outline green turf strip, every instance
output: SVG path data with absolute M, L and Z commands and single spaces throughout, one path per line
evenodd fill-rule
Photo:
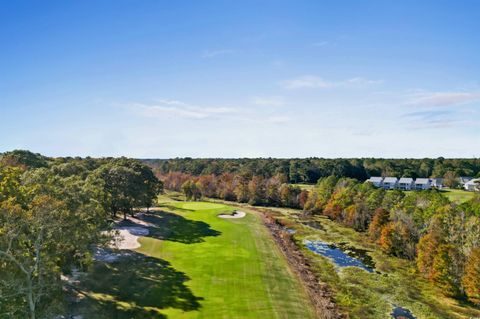
M 112 264 L 96 264 L 94 271 L 85 284 L 89 293 L 89 311 L 94 311 L 97 318 L 292 318 L 313 318 L 312 310 L 305 292 L 295 275 L 291 273 L 286 262 L 257 215 L 249 213 L 243 219 L 221 219 L 216 216 L 223 212 L 229 213 L 234 209 L 225 205 L 201 202 L 168 202 L 148 220 L 156 226 L 150 228 L 150 235 L 140 239 L 141 246 L 133 256 Z

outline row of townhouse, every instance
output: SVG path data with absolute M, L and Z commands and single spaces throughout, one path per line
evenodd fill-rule
M 426 190 L 434 187 L 439 189 L 443 188 L 443 178 L 417 178 L 415 179 L 407 177 L 403 177 L 399 179 L 395 177 L 370 177 L 366 182 L 371 182 L 374 186 L 386 189 L 414 190 Z M 476 179 L 469 177 L 460 177 L 459 181 L 461 185 L 465 190 L 469 191 L 480 190 L 480 179 Z
M 443 187 L 441 179 L 418 178 L 414 180 L 413 178 L 403 177 L 399 179 L 395 177 L 370 177 L 366 182 L 371 182 L 374 186 L 379 187 L 386 189 L 414 190 L 426 190 L 432 187 L 442 188 Z

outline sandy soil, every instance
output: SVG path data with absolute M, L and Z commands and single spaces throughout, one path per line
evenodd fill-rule
M 151 223 L 147 222 L 142 219 L 145 215 L 149 215 L 146 213 L 137 213 L 134 218 L 131 216 L 127 219 L 134 223 L 140 225 L 148 227 L 155 227 L 155 225 Z
M 144 215 L 142 212 L 135 217 L 129 217 L 129 221 L 136 226 L 123 226 L 121 222 L 111 231 L 115 234 L 114 239 L 110 242 L 109 247 L 110 249 L 97 248 L 94 253 L 94 259 L 105 262 L 110 263 L 114 262 L 120 258 L 131 255 L 124 250 L 133 250 L 141 246 L 138 240 L 140 237 L 149 235 L 148 227 L 153 225 L 141 219 Z M 124 251 L 117 251 L 122 250 Z
M 227 219 L 231 219 L 244 218 L 246 215 L 246 213 L 242 211 L 236 211 L 231 214 L 222 214 L 218 215 L 218 217 Z
M 111 248 L 124 249 L 135 249 L 140 247 L 140 244 L 137 239 L 141 236 L 145 236 L 149 234 L 149 229 L 142 227 L 132 227 L 122 226 L 124 227 L 119 227 L 115 229 L 117 231 L 118 235 L 115 237 L 110 246 Z

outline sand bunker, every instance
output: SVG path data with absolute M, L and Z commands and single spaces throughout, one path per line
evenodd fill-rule
M 124 227 L 119 227 L 115 229 L 118 233 L 118 236 L 115 237 L 111 244 L 111 248 L 124 249 L 135 249 L 141 246 L 137 239 L 141 236 L 145 236 L 149 234 L 149 229 L 142 227 L 130 227 L 122 226 Z
M 147 213 L 138 213 L 134 216 L 130 216 L 128 220 L 133 223 L 143 226 L 150 227 L 155 227 L 156 225 L 151 223 L 144 220 L 144 218 L 149 216 L 149 214 Z
M 222 214 L 218 215 L 218 217 L 228 219 L 233 219 L 242 218 L 246 216 L 246 213 L 242 211 L 235 211 L 231 214 Z

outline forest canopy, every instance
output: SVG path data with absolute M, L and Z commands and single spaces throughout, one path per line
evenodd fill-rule
M 71 273 L 73 269 L 86 270 L 92 263 L 93 248 L 105 246 L 110 239 L 110 228 L 117 213 L 123 213 L 124 218 L 136 207 L 147 207 L 152 206 L 162 186 L 149 167 L 137 160 L 122 158 L 115 159 L 111 158 L 94 159 L 90 158 L 50 158 L 26 151 L 15 151 L 2 154 L 0 158 L 0 274 L 0 317 L 17 318 L 52 318 L 61 313 L 66 301 L 65 295 L 66 283 L 60 278 Z
M 370 158 L 335 159 L 314 158 L 296 159 L 286 159 L 264 158 L 251 159 L 247 158 L 239 159 L 205 159 L 178 158 L 174 159 L 147 159 L 143 161 L 154 169 L 159 174 L 166 174 L 170 172 L 179 172 L 197 176 L 202 175 L 220 175 L 224 173 L 231 173 L 244 176 L 260 176 L 267 178 L 282 174 L 290 183 L 315 183 L 322 177 L 333 176 L 354 178 L 362 181 L 372 176 L 420 177 L 433 177 L 464 176 L 480 177 L 480 159 L 450 159 L 440 158 L 432 159 L 428 158 L 422 159 L 392 159 Z

